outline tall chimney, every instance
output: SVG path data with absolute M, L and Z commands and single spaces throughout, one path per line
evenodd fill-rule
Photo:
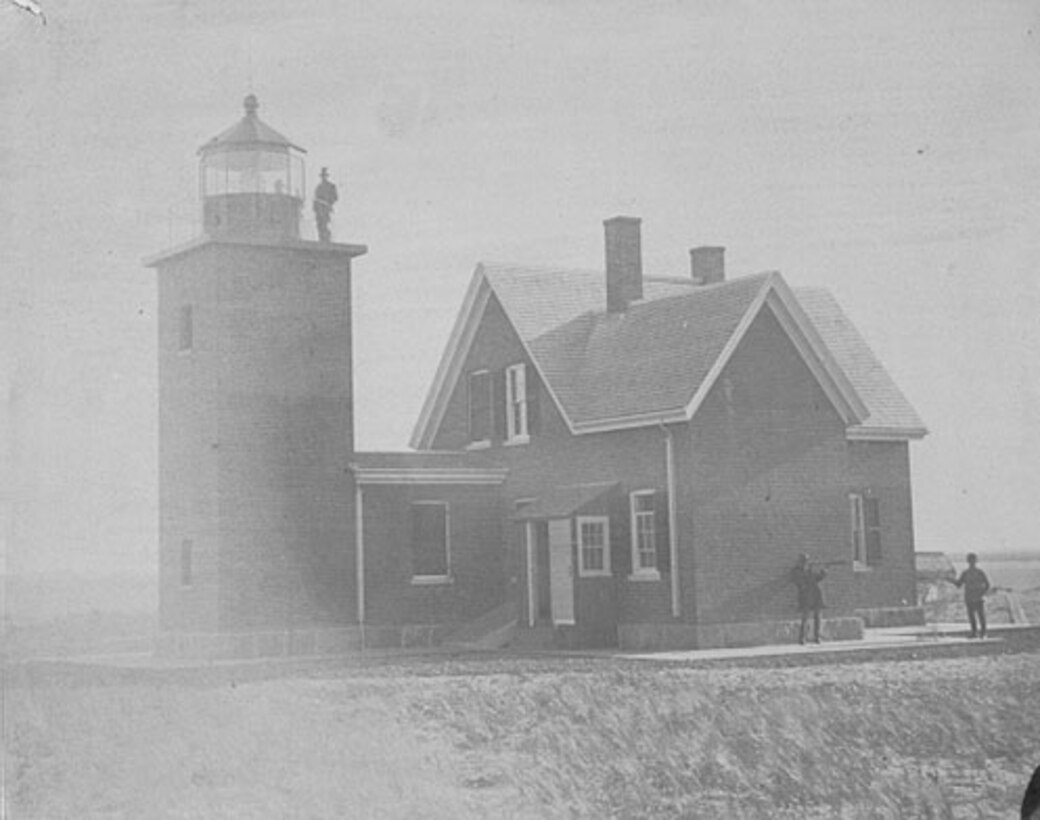
M 708 285 L 725 281 L 724 247 L 712 246 L 702 246 L 690 249 L 691 270 L 692 278 L 697 284 Z
M 617 216 L 604 221 L 605 236 L 607 309 L 611 313 L 624 312 L 631 301 L 642 299 L 643 295 L 641 252 L 641 219 L 633 217 Z

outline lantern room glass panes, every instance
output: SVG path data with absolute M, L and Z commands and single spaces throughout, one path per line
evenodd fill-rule
M 301 200 L 305 198 L 304 168 L 302 158 L 290 152 L 258 148 L 250 150 L 226 151 L 215 152 L 204 156 L 201 162 L 202 196 L 207 197 L 234 194 L 261 193 L 266 194 L 284 194 Z

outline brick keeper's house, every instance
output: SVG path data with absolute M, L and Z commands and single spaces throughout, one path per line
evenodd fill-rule
M 691 249 L 689 271 L 677 276 L 643 275 L 639 219 L 618 216 L 605 222 L 605 271 L 584 271 L 478 264 L 412 435 L 413 453 L 357 452 L 353 435 L 351 264 L 364 246 L 299 239 L 301 150 L 258 120 L 254 98 L 242 122 L 201 148 L 205 236 L 153 259 L 160 281 L 160 601 L 164 648 L 213 655 L 326 652 L 357 646 L 466 640 L 541 646 L 649 648 L 730 646 L 795 639 L 797 615 L 788 571 L 802 551 L 829 563 L 824 637 L 857 637 L 865 625 L 921 622 L 916 601 L 909 442 L 927 434 L 918 416 L 827 290 L 792 288 L 778 272 L 727 278 L 722 247 Z

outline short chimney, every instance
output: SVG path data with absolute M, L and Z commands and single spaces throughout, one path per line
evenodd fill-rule
M 724 247 L 710 246 L 702 246 L 690 249 L 691 271 L 694 282 L 701 285 L 709 285 L 725 281 Z
M 607 308 L 610 313 L 624 312 L 631 301 L 643 299 L 643 292 L 641 252 L 641 219 L 633 217 L 617 216 L 604 221 L 605 235 Z

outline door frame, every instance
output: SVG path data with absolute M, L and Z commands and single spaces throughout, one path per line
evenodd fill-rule
M 573 529 L 572 518 L 548 520 L 549 538 L 549 565 L 551 617 L 554 626 L 572 626 L 576 624 L 576 591 L 573 546 Z

